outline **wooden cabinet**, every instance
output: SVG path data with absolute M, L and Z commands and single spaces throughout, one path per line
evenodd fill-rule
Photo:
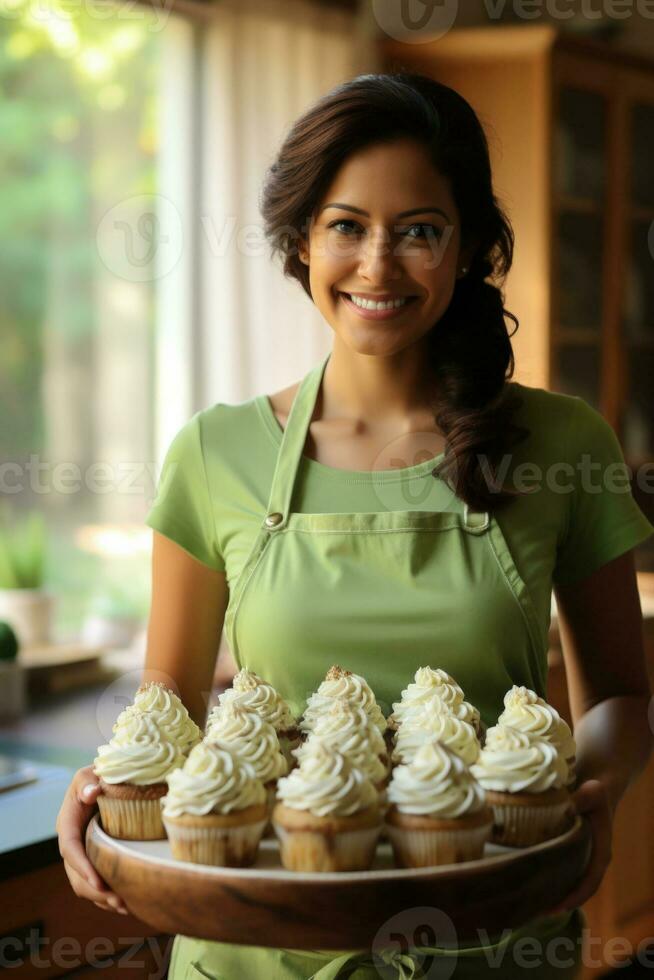
M 419 71 L 457 89 L 477 111 L 488 136 L 496 195 L 508 211 L 516 235 L 514 264 L 507 280 L 506 307 L 519 317 L 520 327 L 513 339 L 517 380 L 527 384 L 578 395 L 600 410 L 616 431 L 633 474 L 633 492 L 641 508 L 654 523 L 654 61 L 618 53 L 610 44 L 573 37 L 555 27 L 529 24 L 453 30 L 436 41 L 417 44 L 381 41 L 384 68 Z M 637 568 L 654 572 L 654 539 L 637 548 Z
M 136 918 L 102 910 L 89 901 L 78 898 L 71 889 L 62 862 L 57 862 L 0 882 L 0 907 L 2 911 L 2 933 L 0 937 L 0 968 L 4 967 L 9 975 L 13 971 L 24 980 L 63 977 L 73 974 L 77 977 L 98 976 L 129 978 L 149 976 L 154 980 L 164 980 L 174 937 L 160 934 Z

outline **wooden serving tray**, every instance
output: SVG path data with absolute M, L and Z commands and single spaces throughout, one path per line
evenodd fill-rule
M 483 859 L 460 864 L 418 869 L 395 869 L 389 842 L 380 841 L 372 870 L 363 872 L 299 873 L 281 867 L 277 839 L 263 838 L 255 867 L 236 869 L 193 864 L 172 859 L 168 841 L 128 841 L 111 838 L 102 830 L 97 813 L 87 826 L 86 850 L 95 868 L 136 917 L 163 932 L 231 943 L 301 949 L 342 950 L 370 947 L 381 926 L 395 915 L 427 905 L 452 918 L 458 939 L 478 936 L 477 930 L 484 929 L 490 934 L 519 926 L 544 913 L 565 897 L 581 876 L 589 858 L 592 838 L 589 821 L 578 816 L 571 829 L 559 837 L 529 848 L 517 849 L 487 844 Z

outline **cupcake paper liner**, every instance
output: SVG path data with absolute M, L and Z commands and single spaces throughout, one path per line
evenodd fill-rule
M 399 867 L 423 867 L 458 863 L 483 857 L 485 842 L 491 837 L 492 825 L 490 819 L 486 825 L 455 829 L 445 829 L 435 828 L 431 830 L 400 827 L 385 823 L 385 831 L 392 845 L 396 863 Z
M 154 840 L 165 839 L 166 832 L 162 822 L 160 799 L 129 799 L 113 798 L 100 794 L 97 800 L 103 829 L 110 837 L 132 840 Z
M 498 800 L 499 794 L 489 795 L 488 803 L 493 807 L 494 823 L 492 838 L 494 842 L 502 845 L 522 847 L 534 845 L 562 834 L 572 823 L 573 814 L 569 800 L 546 805 L 514 805 L 510 800 Z
M 274 829 L 280 842 L 280 853 L 283 866 L 289 870 L 309 872 L 366 870 L 370 868 L 375 854 L 376 845 L 382 825 L 347 831 L 341 831 L 327 835 L 319 831 L 301 830 L 289 830 L 274 821 Z
M 252 865 L 256 859 L 260 840 L 267 821 L 259 821 L 231 827 L 201 826 L 201 816 L 196 826 L 181 825 L 173 818 L 164 816 L 163 821 L 170 843 L 172 854 L 175 859 L 201 864 L 230 867 L 244 867 Z

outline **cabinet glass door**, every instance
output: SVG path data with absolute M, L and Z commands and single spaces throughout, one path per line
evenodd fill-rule
M 627 234 L 627 260 L 624 298 L 622 339 L 626 372 L 621 421 L 621 442 L 635 477 L 632 483 L 634 495 L 645 514 L 654 524 L 654 494 L 651 490 L 654 472 L 654 86 L 650 102 L 636 101 L 630 105 L 628 158 L 630 162 L 629 181 L 629 199 L 626 206 Z M 636 550 L 637 568 L 654 572 L 654 540 L 650 540 Z
M 553 336 L 554 350 L 552 387 L 562 392 L 579 395 L 597 408 L 600 402 L 603 258 L 604 228 L 604 207 L 606 184 L 606 141 L 607 109 L 604 95 L 566 85 L 559 90 L 555 137 L 554 184 L 555 284 Z

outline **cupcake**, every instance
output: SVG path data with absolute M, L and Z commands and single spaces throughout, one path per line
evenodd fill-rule
M 287 774 L 289 770 L 289 764 L 281 749 L 278 737 L 272 725 L 259 714 L 242 706 L 236 700 L 220 706 L 213 714 L 211 722 L 206 728 L 205 741 L 225 741 L 240 758 L 250 766 L 254 774 L 264 785 L 267 792 L 269 814 L 274 804 L 278 778 Z
M 542 737 L 553 744 L 568 764 L 568 775 L 565 782 L 567 786 L 573 785 L 576 779 L 576 744 L 570 728 L 555 709 L 533 691 L 523 686 L 514 685 L 505 695 L 504 700 L 505 707 L 498 719 L 498 724 L 510 726 L 530 736 Z
M 201 740 L 202 734 L 200 729 L 192 719 L 179 697 L 161 682 L 147 682 L 137 690 L 132 704 L 123 710 L 128 714 L 137 713 L 151 713 L 159 729 L 172 741 L 177 743 L 184 754 L 188 754 L 191 748 Z
M 395 768 L 388 789 L 389 807 L 385 817 L 385 828 L 392 845 L 396 862 L 399 867 L 422 867 L 462 862 L 479 858 L 483 855 L 485 842 L 490 838 L 493 824 L 493 813 L 486 803 L 484 791 L 460 757 L 435 738 L 421 745 L 409 764 L 402 764 Z
M 286 869 L 305 872 L 366 870 L 371 867 L 381 826 L 378 794 L 372 783 L 353 766 L 346 756 L 320 739 L 313 739 L 306 743 L 299 766 L 279 780 L 277 792 L 278 801 L 272 813 L 273 828 L 280 841 L 281 860 Z
M 386 720 L 375 698 L 373 691 L 363 677 L 334 664 L 329 670 L 317 690 L 309 698 L 299 727 L 307 735 L 312 730 L 319 715 L 326 709 L 330 708 L 335 698 L 343 698 L 350 703 L 363 709 L 371 723 L 375 725 L 383 736 L 387 728 Z
M 493 840 L 497 843 L 513 846 L 529 846 L 559 835 L 569 827 L 574 813 L 572 799 L 565 784 L 568 776 L 568 767 L 564 759 L 553 744 L 545 739 L 528 735 L 514 728 L 499 724 L 488 729 L 485 745 L 476 764 L 471 766 L 471 772 L 486 790 L 486 798 L 494 813 Z
M 169 773 L 183 763 L 184 755 L 179 745 L 165 736 L 156 723 L 152 713 L 130 712 L 124 710 L 113 727 L 114 734 L 109 743 L 100 746 L 93 764 L 93 770 L 99 780 L 100 790 L 98 805 L 103 828 L 112 837 L 134 840 L 162 839 L 166 837 L 160 814 L 160 801 L 167 791 L 166 779 Z
M 399 728 L 396 734 L 392 759 L 394 763 L 409 763 L 423 744 L 436 738 L 462 759 L 466 765 L 470 765 L 478 759 L 481 747 L 475 730 L 471 724 L 457 718 L 441 705 L 436 706 L 433 695 L 429 702 L 409 715 Z
M 253 710 L 273 726 L 278 736 L 281 748 L 290 766 L 294 765 L 292 750 L 300 744 L 300 731 L 287 703 L 275 689 L 254 672 L 242 669 L 233 678 L 232 685 L 219 696 L 218 705 L 211 710 L 206 727 L 211 724 L 213 718 L 221 707 L 229 703 L 234 703 L 249 710 Z
M 416 671 L 413 683 L 403 690 L 400 701 L 393 703 L 393 712 L 388 720 L 389 726 L 396 730 L 408 715 L 421 708 L 435 695 L 439 698 L 441 703 L 460 719 L 473 725 L 478 736 L 480 731 L 480 713 L 474 706 L 464 700 L 464 692 L 455 680 L 445 671 L 439 668 L 423 667 Z
M 168 791 L 161 801 L 163 823 L 169 839 L 173 858 L 188 862 L 231 867 L 242 867 L 254 864 L 267 819 L 266 791 L 262 782 L 254 776 L 252 769 L 233 752 L 227 742 L 204 740 L 193 748 L 181 767 L 170 773 L 167 779 Z

